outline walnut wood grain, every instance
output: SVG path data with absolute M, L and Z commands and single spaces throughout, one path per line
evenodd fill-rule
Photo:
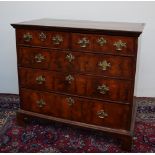
M 47 119 L 96 130 L 103 131 L 120 138 L 122 141 L 122 147 L 126 150 L 130 150 L 132 146 L 132 139 L 134 127 L 136 107 L 135 102 L 133 102 L 134 87 L 135 79 L 138 38 L 144 28 L 144 24 L 123 23 L 109 22 L 75 21 L 65 20 L 40 19 L 42 20 L 36 20 L 14 24 L 11 25 L 16 28 L 17 61 L 18 65 L 19 88 L 19 92 L 21 99 L 21 107 L 26 110 L 19 110 L 17 116 L 18 123 L 22 125 L 25 123 L 24 118 L 28 119 L 32 117 L 37 117 Z M 98 86 L 102 86 L 107 92 L 102 91 L 102 95 L 97 88 Z M 65 57 L 70 54 L 74 57 L 73 61 Z M 66 106 L 66 97 L 71 97 Z M 101 69 L 101 65 L 103 68 L 103 63 L 106 64 L 107 68 Z M 40 84 L 36 81 L 36 78 L 42 81 Z M 65 78 L 73 80 L 69 83 Z M 104 62 L 99 66 L 99 62 Z M 70 105 L 73 105 L 71 109 Z M 98 115 L 96 116 L 96 111 Z
M 38 90 L 52 91 L 61 92 L 65 92 L 71 94 L 75 94 L 77 95 L 98 98 L 102 99 L 115 101 L 130 102 L 131 96 L 131 81 L 119 80 L 115 80 L 101 77 L 97 77 L 82 75 L 66 73 L 65 74 L 58 72 L 43 71 L 41 70 L 36 69 L 20 68 L 19 71 L 20 83 L 21 87 Z M 103 85 L 101 84 L 105 84 L 108 88 L 109 86 L 109 90 L 106 94 L 101 94 L 97 87 Z M 42 84 L 38 84 L 36 80 L 37 76 L 38 77 L 42 75 L 45 79 L 45 80 Z M 70 84 L 66 79 L 67 75 L 71 75 L 74 79 Z
M 17 44 L 32 45 L 46 47 L 48 47 L 56 49 L 68 49 L 69 47 L 69 34 L 64 32 L 59 32 L 53 31 L 53 32 L 37 30 L 23 29 L 17 29 L 16 32 L 16 40 Z M 53 37 L 57 37 L 55 36 L 59 36 L 63 39 L 62 40 L 59 44 L 54 44 Z M 33 38 L 29 41 L 25 41 L 23 37 L 26 33 L 27 34 L 29 33 L 32 37 Z M 46 36 L 46 37 L 43 41 L 40 37 L 41 32 L 42 33 Z
M 115 36 L 105 35 L 98 35 L 86 34 L 76 33 L 72 33 L 71 36 L 72 40 L 71 49 L 75 50 L 79 50 L 84 52 L 86 51 L 90 51 L 90 50 L 99 52 L 104 53 L 108 53 L 108 52 L 112 54 L 114 53 L 119 54 L 127 54 L 133 55 L 135 51 L 134 50 L 134 38 L 130 37 Z M 121 51 L 117 50 L 116 46 L 114 46 L 115 42 L 121 41 L 120 40 L 127 45 L 125 46 L 127 47 L 123 47 Z M 86 38 L 89 42 L 90 43 L 85 46 L 87 47 L 81 47 L 79 43 L 78 45 L 78 41 L 82 39 L 82 38 Z M 100 46 L 97 42 L 98 39 L 100 38 L 103 37 L 106 41 L 106 43 L 102 46 Z
M 109 127 L 117 129 L 129 129 L 129 121 L 126 121 L 129 116 L 129 105 L 119 106 L 119 104 L 103 102 L 98 102 L 81 98 L 79 98 L 71 96 L 67 96 L 58 94 L 50 93 L 42 93 L 37 91 L 33 91 L 24 89 L 21 89 L 21 109 L 29 111 L 43 114 L 55 117 L 63 118 L 75 121 L 82 122 L 89 124 L 99 125 L 107 127 Z M 108 115 L 107 117 L 103 118 L 99 118 L 97 114 L 98 110 L 99 112 L 101 110 L 105 110 L 105 111 Z M 37 101 L 41 99 L 45 100 L 43 101 L 47 104 L 42 107 L 38 107 Z M 73 105 L 69 105 L 66 99 L 69 97 L 73 97 L 71 98 L 75 101 Z M 113 109 L 110 108 L 113 107 Z M 89 109 L 91 110 L 86 110 Z
M 125 57 L 117 56 L 105 55 L 101 54 L 97 55 L 93 53 L 85 53 L 68 51 L 51 50 L 47 49 L 33 48 L 18 46 L 18 55 L 19 63 L 18 65 L 23 67 L 27 67 L 57 71 L 70 72 L 75 72 L 87 74 L 91 74 L 107 76 L 114 77 L 130 79 L 134 79 L 133 65 L 134 67 L 133 59 L 134 61 L 133 57 Z M 110 67 L 108 67 L 104 70 L 99 66 L 99 62 L 105 61 L 106 60 L 109 64 L 110 62 Z M 41 61 L 43 62 L 37 62 L 35 58 L 38 54 L 41 54 L 44 58 L 45 59 Z M 66 57 L 71 54 L 74 58 L 71 62 L 67 59 L 66 58 Z

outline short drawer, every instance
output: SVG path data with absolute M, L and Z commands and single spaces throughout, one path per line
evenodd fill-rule
M 90 51 L 94 52 L 114 54 L 119 55 L 119 54 L 126 55 L 134 55 L 134 49 L 135 39 L 131 37 L 118 36 L 102 35 L 86 34 L 72 33 L 71 37 L 72 39 L 72 43 L 71 48 L 74 50 Z
M 24 68 L 20 68 L 19 71 L 19 78 L 21 87 L 22 87 L 39 90 L 48 91 L 54 91 L 63 93 L 67 93 L 77 95 L 83 96 L 100 99 L 104 100 L 108 100 L 126 103 L 131 101 L 132 85 L 132 81 L 119 80 L 100 77 L 94 76 L 83 75 L 71 73 L 52 72 L 48 71 L 28 69 Z
M 111 128 L 122 129 L 129 129 L 130 119 L 127 119 L 131 117 L 130 116 L 129 110 L 131 108 L 127 105 L 121 105 L 114 103 L 107 102 L 103 102 L 92 100 L 85 99 L 76 97 L 63 95 L 52 93 L 48 93 L 36 91 L 33 91 L 25 89 L 21 89 L 21 109 L 34 112 L 52 116 L 62 118 L 79 122 L 107 127 Z
M 66 51 L 52 50 L 36 48 L 31 48 L 20 46 L 18 46 L 18 64 L 19 66 L 36 68 L 41 69 L 46 69 L 64 72 L 75 72 L 87 74 L 91 74 L 108 76 L 129 79 L 134 78 L 134 62 L 135 62 L 133 57 L 117 56 L 108 55 L 91 53 L 86 53 Z
M 17 44 L 22 44 L 26 45 L 37 46 L 48 47 L 58 49 L 68 49 L 69 47 L 69 34 L 64 32 L 45 31 L 36 30 L 32 30 L 18 29 L 16 31 L 16 40 Z

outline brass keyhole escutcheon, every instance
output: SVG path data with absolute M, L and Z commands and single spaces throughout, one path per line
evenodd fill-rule
M 36 77 L 36 80 L 38 84 L 43 84 L 45 81 L 45 76 L 44 78 L 41 74 L 40 76 Z
M 108 88 L 105 84 L 101 84 L 103 85 L 97 87 L 97 91 L 98 89 L 101 94 L 106 94 L 109 90 L 109 86 Z
M 110 62 L 108 62 L 105 60 L 101 61 L 98 63 L 98 65 L 103 71 L 107 70 L 108 66 L 110 69 L 111 65 Z
M 66 100 L 69 106 L 72 106 L 75 102 L 75 100 L 73 98 L 69 97 L 67 98 L 66 99 Z
M 52 38 L 53 44 L 58 45 L 62 43 L 63 41 L 63 40 L 62 36 L 58 35 L 57 35 Z
M 107 43 L 106 39 L 105 39 L 102 37 L 101 37 L 97 39 L 97 43 L 101 46 L 105 45 Z
M 127 47 L 126 43 L 121 40 L 118 41 L 113 44 L 116 48 L 116 50 L 120 51 L 125 47 Z
M 39 37 L 41 41 L 45 41 L 46 39 L 47 38 L 45 33 L 41 32 L 39 35 Z
M 89 46 L 89 40 L 88 39 L 84 37 L 85 38 L 80 39 L 78 42 L 78 44 L 81 45 L 79 46 L 83 48 L 87 47 L 88 44 Z
M 105 119 L 103 118 L 108 117 L 108 115 L 104 110 L 100 110 L 97 112 L 97 116 L 102 119 Z
M 36 101 L 37 105 L 41 108 L 46 105 L 45 101 L 43 99 L 39 99 L 41 100 Z
M 67 61 L 71 63 L 71 62 L 76 58 L 70 53 L 66 55 L 66 59 L 69 60 Z
M 38 53 L 40 54 L 35 55 L 35 57 L 34 57 L 36 62 L 39 63 L 40 63 L 45 60 L 45 58 L 42 54 Z
M 70 85 L 73 80 L 74 82 L 74 77 L 73 76 L 69 74 L 69 75 L 65 77 L 65 79 Z

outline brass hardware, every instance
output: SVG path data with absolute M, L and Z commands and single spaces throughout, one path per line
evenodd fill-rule
M 75 78 L 71 75 L 69 75 L 65 77 L 65 80 L 68 81 L 69 84 L 71 84 L 71 83 L 74 79 Z
M 98 117 L 103 119 L 104 118 L 108 116 L 108 114 L 103 110 L 101 110 L 97 112 L 97 115 Z
M 78 43 L 80 46 L 81 47 L 85 48 L 85 46 L 86 48 L 89 43 L 89 40 L 84 37 L 83 39 L 82 37 L 82 39 L 78 41 Z
M 63 40 L 62 36 L 58 35 L 57 35 L 52 38 L 53 44 L 57 45 L 62 44 L 60 43 L 64 41 Z
M 39 34 L 39 37 L 41 40 L 42 41 L 46 40 L 46 34 L 42 32 Z
M 107 92 L 108 90 L 109 92 L 109 87 L 105 86 L 107 85 L 102 84 L 102 85 L 97 87 L 97 91 L 98 89 L 101 94 L 106 94 Z
M 70 62 L 71 62 L 76 58 L 70 53 L 66 55 L 66 59 Z
M 100 66 L 102 70 L 107 70 L 107 67 L 111 67 L 111 64 L 109 63 L 105 60 L 101 61 L 98 63 L 99 68 Z
M 45 78 L 41 75 L 37 77 L 36 76 L 36 80 L 38 84 L 43 84 L 44 81 L 45 83 Z
M 35 55 L 35 61 L 39 63 L 43 61 L 45 59 L 43 55 L 39 53 L 40 54 Z
M 24 41 L 29 42 L 31 41 L 32 37 L 32 36 L 29 32 L 23 35 L 23 37 Z
M 120 39 L 119 41 L 114 43 L 113 45 L 116 46 L 116 50 L 121 51 L 123 47 L 126 47 L 126 43 L 121 41 Z
M 101 46 L 102 46 L 107 43 L 106 39 L 102 38 L 104 37 L 99 37 L 101 38 L 98 38 L 97 43 Z
M 41 108 L 46 105 L 45 101 L 42 99 L 41 99 L 37 101 L 36 102 L 40 108 Z
M 71 106 L 75 103 L 74 99 L 70 97 L 69 97 L 67 98 L 66 98 L 68 105 Z

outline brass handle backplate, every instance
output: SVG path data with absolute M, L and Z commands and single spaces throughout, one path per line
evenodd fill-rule
M 43 99 L 39 99 L 41 100 L 36 101 L 37 105 L 41 108 L 46 105 L 45 101 Z
M 71 84 L 71 83 L 74 79 L 75 78 L 71 75 L 69 75 L 65 77 L 65 80 L 68 81 L 69 84 Z
M 46 34 L 42 32 L 39 34 L 39 37 L 41 41 L 45 41 L 46 39 Z
M 44 78 L 41 74 L 40 76 L 36 77 L 36 80 L 38 84 L 43 84 L 45 81 L 45 76 Z
M 105 84 L 101 84 L 103 85 L 97 87 L 97 91 L 98 89 L 101 94 L 106 94 L 109 90 L 109 86 L 108 88 Z
M 97 116 L 102 119 L 105 119 L 103 118 L 108 117 L 108 115 L 104 110 L 100 110 L 97 112 Z
M 32 40 L 32 36 L 29 32 L 23 35 L 23 37 L 24 41 L 29 42 Z
M 35 60 L 38 64 L 39 63 L 45 60 L 44 56 L 43 55 L 39 53 L 40 54 L 35 55 Z
M 66 59 L 70 62 L 71 62 L 76 58 L 70 53 L 66 55 Z
M 126 47 L 126 43 L 124 42 L 121 41 L 123 40 L 120 40 L 118 41 L 113 44 L 116 48 L 116 50 L 120 51 L 124 48 L 122 47 Z
M 97 43 L 101 46 L 102 46 L 107 43 L 106 39 L 105 39 L 102 37 L 101 37 L 97 39 Z
M 75 100 L 73 98 L 69 97 L 67 98 L 66 98 L 68 105 L 71 106 L 75 103 Z
M 63 40 L 62 36 L 58 35 L 57 35 L 52 38 L 53 44 L 57 45 L 62 44 L 60 43 L 64 41 Z
M 85 38 L 80 39 L 78 42 L 78 44 L 81 45 L 79 46 L 83 48 L 87 47 L 88 44 L 89 46 L 89 40 L 88 39 L 84 37 Z
M 102 70 L 107 70 L 108 66 L 110 69 L 111 65 L 110 62 L 108 62 L 105 60 L 101 61 L 98 63 L 98 65 Z

